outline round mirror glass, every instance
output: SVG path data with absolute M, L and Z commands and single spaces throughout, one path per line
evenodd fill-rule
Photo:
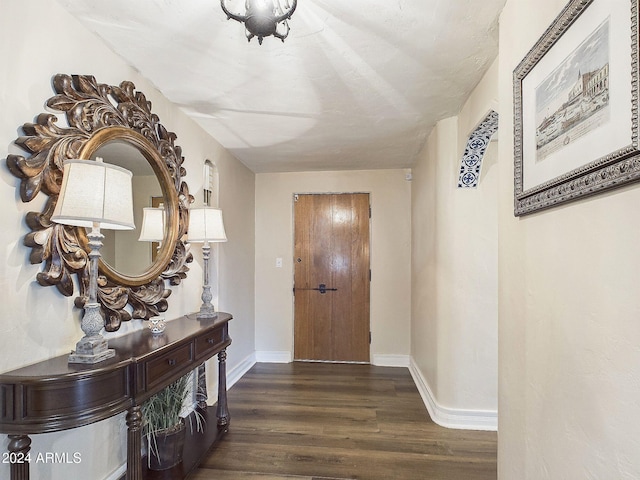
M 148 228 L 162 232 L 161 238 L 153 237 L 154 242 L 150 239 L 140 238 L 145 219 L 144 208 L 151 207 L 164 208 L 165 204 L 160 183 L 151 165 L 139 150 L 134 146 L 124 141 L 112 141 L 102 146 L 92 155 L 93 159 L 100 157 L 104 162 L 114 164 L 125 168 L 133 173 L 132 181 L 135 230 L 105 230 L 101 232 L 104 236 L 103 246 L 100 251 L 104 263 L 108 264 L 111 269 L 125 276 L 134 277 L 142 275 L 149 271 L 156 259 L 159 247 L 165 233 L 162 216 L 147 216 L 146 222 L 158 222 L 160 225 L 144 225 Z

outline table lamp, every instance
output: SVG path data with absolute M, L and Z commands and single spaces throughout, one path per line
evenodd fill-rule
M 202 304 L 200 310 L 197 314 L 197 318 L 215 318 L 217 315 L 211 302 L 212 296 L 209 281 L 209 262 L 210 248 L 209 243 L 214 242 L 226 242 L 227 239 L 223 223 L 222 212 L 220 209 L 209 207 L 190 208 L 189 219 L 189 224 L 187 237 L 189 242 L 194 243 L 203 243 L 203 265 L 204 281 L 202 297 Z
M 104 322 L 97 296 L 98 262 L 104 236 L 100 233 L 101 229 L 125 230 L 134 228 L 131 172 L 121 167 L 103 162 L 100 157 L 94 161 L 73 159 L 65 162 L 61 190 L 51 220 L 56 223 L 90 229 L 87 235 L 89 242 L 89 270 L 88 301 L 85 303 L 81 326 L 85 336 L 77 342 L 75 351 L 69 355 L 69 363 L 91 364 L 101 362 L 115 355 L 115 351 L 109 348 L 106 340 L 101 334 Z
M 150 207 L 143 207 L 143 218 L 140 235 L 138 239 L 139 241 L 160 242 L 164 239 L 164 208 Z
M 164 240 L 165 226 L 164 216 L 165 216 L 164 208 L 152 207 L 143 207 L 143 217 L 140 235 L 137 241 L 151 242 L 151 263 L 155 262 L 158 253 L 161 247 L 162 241 Z

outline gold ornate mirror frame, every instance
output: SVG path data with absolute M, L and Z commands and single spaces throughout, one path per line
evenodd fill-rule
M 65 160 L 75 158 L 91 158 L 99 148 L 113 141 L 124 142 L 136 148 L 150 164 L 160 184 L 164 199 L 165 217 L 164 240 L 155 260 L 145 272 L 138 276 L 122 274 L 101 260 L 99 268 L 98 296 L 105 318 L 106 331 L 117 331 L 122 323 L 136 317 L 146 319 L 167 310 L 167 298 L 172 291 L 165 286 L 165 280 L 176 286 L 186 277 L 187 265 L 193 258 L 184 239 L 188 224 L 188 205 L 194 201 L 183 178 L 186 174 L 180 147 L 175 144 L 176 135 L 160 124 L 159 119 L 151 110 L 151 104 L 132 82 L 124 81 L 118 87 L 97 83 L 93 76 L 57 74 L 53 79 L 54 96 L 45 103 L 50 109 L 64 113 L 69 127 L 56 126 L 58 118 L 55 114 L 41 113 L 34 123 L 25 123 L 22 127 L 24 134 L 14 142 L 31 156 L 7 155 L 7 165 L 12 174 L 21 179 L 20 195 L 23 202 L 30 202 L 41 192 L 49 196 L 41 212 L 27 212 L 25 221 L 31 230 L 24 238 L 24 244 L 31 248 L 30 259 L 31 264 L 44 263 L 44 269 L 35 277 L 41 286 L 55 286 L 65 297 L 74 295 L 74 275 L 78 280 L 80 292 L 75 301 L 77 308 L 83 308 L 88 296 L 89 261 L 85 228 L 63 226 L 50 221 L 59 195 Z

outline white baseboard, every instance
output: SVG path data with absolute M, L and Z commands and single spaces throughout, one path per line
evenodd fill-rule
M 293 362 L 292 353 L 288 351 L 255 351 L 255 361 L 261 363 L 289 363 Z M 401 367 L 410 367 L 410 357 L 407 355 L 374 355 L 372 357 L 372 364 L 378 366 Z M 335 362 L 327 362 L 331 364 Z
M 441 426 L 449 428 L 457 429 L 497 431 L 497 411 L 465 410 L 444 407 L 438 403 L 431 390 L 425 378 L 421 373 L 414 360 L 411 357 L 409 369 L 420 394 L 427 409 L 433 421 Z
M 250 355 L 233 368 L 227 372 L 227 389 L 231 388 L 238 381 L 247 373 L 256 362 L 256 357 L 255 353 Z
M 103 480 L 118 480 L 123 479 L 126 474 L 127 467 L 126 463 L 120 467 L 113 472 L 107 477 Z
M 374 354 L 372 357 L 372 364 L 376 366 L 397 367 L 410 367 L 410 357 L 407 355 L 396 355 Z
M 291 363 L 293 360 L 291 351 L 256 351 L 255 354 L 256 361 L 260 363 Z

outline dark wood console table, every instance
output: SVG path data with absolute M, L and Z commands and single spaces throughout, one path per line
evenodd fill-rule
M 66 430 L 90 424 L 126 411 L 127 435 L 127 480 L 144 480 L 141 457 L 142 437 L 141 404 L 163 388 L 217 354 L 219 361 L 218 399 L 216 413 L 218 430 L 222 433 L 227 431 L 229 423 L 226 388 L 226 348 L 232 343 L 228 333 L 228 323 L 232 315 L 219 312 L 216 319 L 198 320 L 195 314 L 169 321 L 162 335 L 153 335 L 147 328 L 108 341 L 110 347 L 116 350 L 115 357 L 94 365 L 70 364 L 66 355 L 8 372 L 0 375 L 0 432 L 9 435 L 9 457 L 11 461 L 11 480 L 29 480 L 29 462 L 24 460 L 28 458 L 31 442 L 29 435 Z M 215 441 L 220 435 L 209 435 L 210 441 Z

